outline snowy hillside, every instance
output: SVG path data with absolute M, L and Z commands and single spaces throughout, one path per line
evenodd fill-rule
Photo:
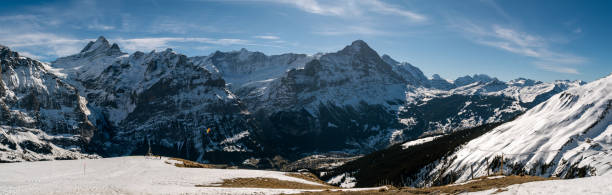
M 504 168 L 504 173 L 522 173 L 534 175 L 563 177 L 568 178 L 611 174 L 612 150 L 612 88 L 612 75 L 581 86 L 570 89 L 553 96 L 548 100 L 536 106 L 515 120 L 497 127 L 488 133 L 471 141 L 441 163 L 436 166 L 434 170 L 423 176 L 425 185 L 440 174 L 439 170 L 443 171 L 443 177 L 459 182 L 467 180 L 471 175 L 470 166 L 474 167 L 474 177 L 482 176 L 487 174 L 487 166 L 495 171 L 499 170 L 499 162 L 503 154 Z
M 312 185 L 325 187 L 318 183 L 294 177 L 287 176 L 284 172 L 256 170 L 232 169 L 184 168 L 176 167 L 165 162 L 173 163 L 166 158 L 160 159 L 146 159 L 142 156 L 79 160 L 35 162 L 0 164 L 1 175 L 0 180 L 0 194 L 280 194 L 299 193 L 305 191 L 322 191 L 322 189 L 318 190 L 254 188 L 239 188 L 217 187 L 224 179 L 241 178 L 269 178 Z M 378 188 L 364 189 L 346 189 L 349 190 L 377 190 Z M 196 187 L 196 185 L 202 185 L 211 187 Z
M 595 176 L 586 178 L 582 178 L 563 180 L 556 180 L 532 182 L 512 185 L 500 190 L 495 189 L 477 192 L 470 192 L 469 195 L 486 195 L 495 194 L 504 195 L 527 194 L 546 194 L 565 195 L 588 194 L 609 194 L 612 190 L 612 173 L 604 176 Z

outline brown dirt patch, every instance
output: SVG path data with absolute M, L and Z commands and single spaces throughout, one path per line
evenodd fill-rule
M 325 186 L 313 185 L 296 182 L 290 181 L 286 181 L 273 178 L 264 178 L 259 177 L 255 178 L 242 178 L 226 179 L 219 185 L 196 185 L 196 187 L 222 187 L 245 188 L 266 188 L 287 189 L 326 189 L 333 188 L 333 186 Z
M 189 168 L 208 168 L 227 169 L 234 169 L 237 167 L 233 167 L 226 165 L 208 164 L 204 164 L 188 160 L 177 158 L 169 158 L 169 160 L 173 160 L 181 162 L 179 163 L 174 163 L 174 166 L 178 167 Z

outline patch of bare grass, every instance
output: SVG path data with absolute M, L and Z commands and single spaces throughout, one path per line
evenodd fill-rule
M 482 191 L 492 189 L 497 189 L 504 188 L 511 185 L 536 181 L 553 180 L 557 178 L 547 178 L 535 176 L 519 176 L 513 175 L 504 177 L 491 179 L 489 178 L 481 178 L 474 180 L 471 182 L 459 185 L 452 185 L 438 186 L 426 188 L 401 188 L 401 190 L 407 192 L 415 194 L 428 194 L 434 192 L 446 193 L 453 194 L 464 192 L 469 192 Z
M 296 182 L 290 181 L 286 181 L 273 178 L 266 178 L 258 177 L 256 178 L 244 178 L 224 179 L 222 183 L 217 183 L 217 185 L 196 185 L 196 187 L 221 187 L 244 188 L 265 188 L 286 189 L 325 189 L 334 188 L 331 186 L 312 185 Z
M 553 180 L 559 178 L 548 178 L 533 176 L 507 176 L 505 177 L 492 179 L 484 177 L 473 180 L 469 183 L 458 185 L 450 185 L 421 188 L 404 187 L 399 189 L 395 188 L 389 188 L 389 190 L 380 190 L 358 191 L 332 191 L 310 192 L 305 192 L 300 194 L 317 195 L 321 194 L 326 195 L 343 195 L 347 194 L 349 195 L 382 194 L 404 194 L 408 195 L 415 194 L 458 194 L 464 192 L 471 192 L 482 191 L 492 189 L 498 189 L 494 192 L 497 193 L 507 191 L 507 186 L 536 181 Z
M 178 167 L 189 168 L 207 168 L 226 169 L 235 169 L 236 167 L 226 165 L 212 164 L 205 164 L 192 161 L 184 159 L 176 158 L 169 158 L 169 160 L 173 160 L 181 162 L 179 163 L 174 163 L 174 166 Z
M 325 185 L 330 187 L 331 188 L 339 188 L 335 186 L 332 186 L 321 180 L 312 173 L 308 172 L 295 173 L 291 172 L 293 173 L 285 173 L 285 175 L 298 178 L 317 183 Z

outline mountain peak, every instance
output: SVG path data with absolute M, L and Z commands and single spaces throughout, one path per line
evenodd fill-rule
M 340 51 L 340 53 L 341 53 L 352 55 L 356 55 L 354 54 L 365 56 L 370 56 L 375 55 L 379 58 L 378 54 L 373 49 L 369 47 L 367 43 L 362 40 L 357 40 L 350 43 L 352 44 L 345 47 L 345 48 Z
M 433 74 L 432 76 L 432 80 L 445 80 L 438 74 Z
M 359 51 L 363 49 L 367 49 L 372 50 L 366 42 L 362 40 L 356 40 L 352 42 L 351 45 L 346 47 L 345 49 L 350 49 L 354 51 Z
M 105 52 L 116 53 L 120 53 L 121 52 L 119 47 L 115 42 L 111 45 L 107 39 L 103 36 L 99 36 L 96 40 L 95 42 L 91 41 L 82 49 L 80 53 L 83 53 L 95 51 Z
M 365 41 L 361 40 L 356 40 L 352 42 L 351 45 L 352 46 L 368 46 L 368 45 Z
M 105 37 L 101 35 L 101 36 L 98 37 L 96 41 L 97 42 L 108 42 L 106 38 Z
M 17 52 L 11 51 L 9 47 L 2 45 L 0 45 L 0 59 L 3 59 L 11 57 L 19 57 L 19 54 Z M 0 69 L 1 71 L 1 66 Z

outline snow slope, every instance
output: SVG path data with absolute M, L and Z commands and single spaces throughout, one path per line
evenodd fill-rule
M 470 175 L 470 166 L 474 167 L 475 173 L 474 177 L 482 176 L 487 173 L 486 168 L 491 167 L 496 168 L 497 162 L 503 153 L 504 164 L 503 168 L 505 173 L 523 173 L 535 175 L 571 178 L 581 176 L 588 176 L 612 174 L 612 118 L 612 74 L 586 85 L 570 89 L 556 95 L 533 108 L 515 120 L 504 124 L 484 135 L 471 141 L 447 159 L 449 163 L 440 163 L 436 169 L 444 171 L 443 175 L 448 177 L 455 178 L 460 182 L 467 180 Z M 428 174 L 433 178 L 440 173 L 434 171 Z
M 612 191 L 612 175 L 607 175 L 603 176 L 597 176 L 585 178 L 562 180 L 555 180 L 532 182 L 512 185 L 501 189 L 508 189 L 505 191 L 495 193 L 496 189 L 478 192 L 474 192 L 466 193 L 471 195 L 490 194 L 508 195 L 523 194 L 548 194 L 565 195 L 588 194 L 610 194 Z
M 169 159 L 146 159 L 142 156 L 132 156 L 126 157 L 78 160 L 52 161 L 0 164 L 0 194 L 185 194 L 265 194 L 298 193 L 304 190 L 290 189 L 235 188 L 201 187 L 195 187 L 195 185 L 215 185 L 224 179 L 239 178 L 248 178 L 263 177 L 314 185 L 322 185 L 317 183 L 293 177 L 286 176 L 284 172 L 256 170 L 228 169 L 181 168 L 165 163 Z

